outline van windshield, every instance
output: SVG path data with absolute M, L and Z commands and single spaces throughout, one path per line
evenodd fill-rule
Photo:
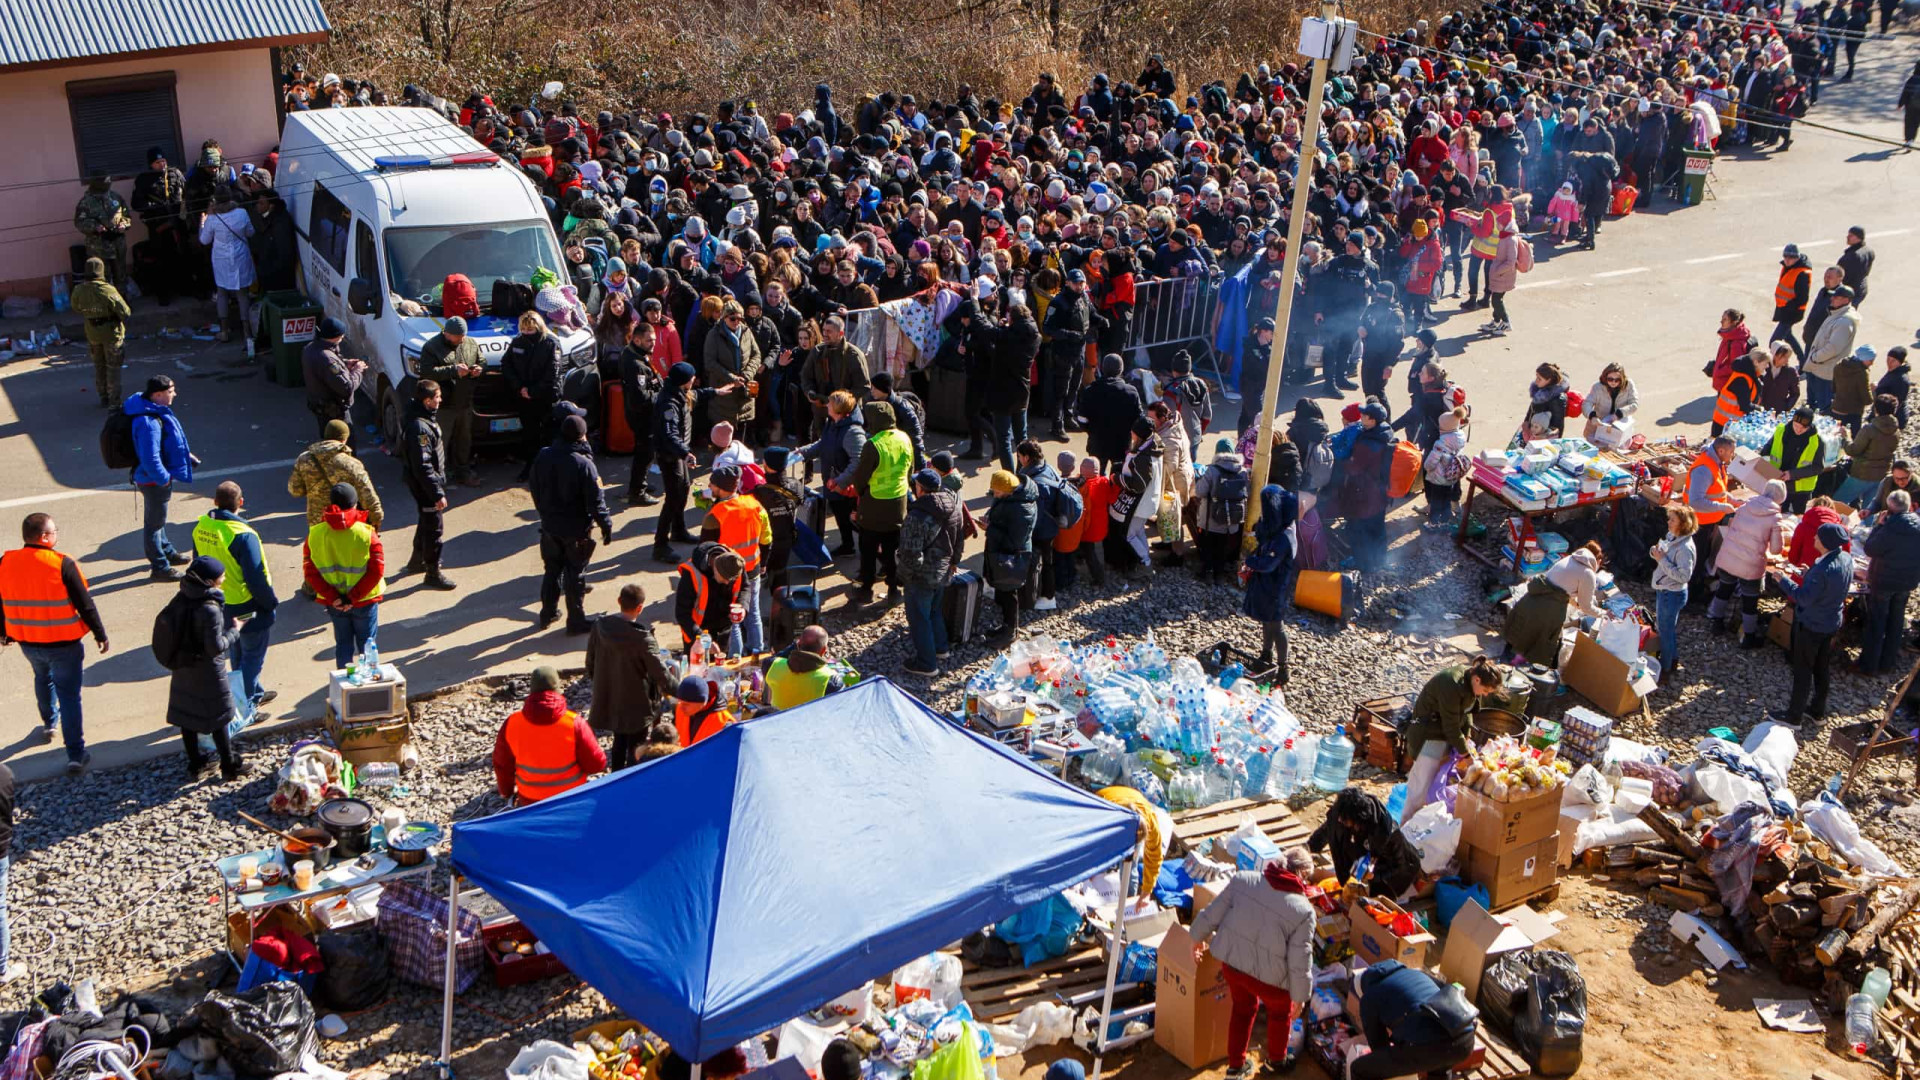
M 496 280 L 529 282 L 536 267 L 559 271 L 563 266 L 550 225 L 542 220 L 499 224 L 429 227 L 387 228 L 384 238 L 392 292 L 431 306 L 437 303 L 446 276 L 457 273 L 466 275 L 471 281 L 483 306 L 488 303 Z

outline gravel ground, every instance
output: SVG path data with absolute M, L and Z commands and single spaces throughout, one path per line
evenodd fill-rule
M 271 784 L 266 763 L 283 761 L 290 739 L 248 744 L 252 778 L 188 782 L 177 758 L 27 787 L 20 792 L 12 868 L 14 954 L 31 964 L 33 979 L 0 990 L 0 1006 L 18 1008 L 31 990 L 56 978 L 95 977 L 108 999 L 114 991 L 140 987 L 190 1004 L 213 981 L 231 974 L 209 955 L 221 938 L 221 906 L 208 859 L 260 844 L 262 834 L 237 819 L 239 809 L 263 816 Z M 1292 708 L 1312 730 L 1328 731 L 1365 698 L 1415 690 L 1434 669 L 1474 646 L 1473 633 L 1497 624 L 1487 571 L 1458 557 L 1449 537 L 1421 532 L 1404 513 L 1392 521 L 1394 564 L 1365 595 L 1363 612 L 1346 632 L 1319 616 L 1301 615 L 1292 626 Z M 1030 630 L 1075 642 L 1153 632 L 1170 655 L 1188 654 L 1221 639 L 1257 644 L 1257 625 L 1239 614 L 1237 589 L 1199 584 L 1184 571 L 1163 569 L 1149 579 L 1082 590 Z M 526 692 L 524 678 L 472 683 L 418 705 L 414 725 L 424 764 L 390 799 L 418 819 L 461 820 L 498 811 L 488 758 L 498 722 Z M 1737 651 L 1731 637 L 1709 637 L 1703 616 L 1689 612 L 1682 622 L 1688 682 L 1654 697 L 1652 724 L 1636 717 L 1624 722 L 1624 735 L 1674 748 L 1683 762 L 1706 729 L 1724 724 L 1743 732 L 1786 701 L 1789 674 L 1778 650 Z M 608 1012 L 607 1003 L 592 990 L 562 979 L 504 991 L 485 985 L 464 997 L 456 1011 L 455 1054 L 469 1076 L 499 1069 L 518 1047 L 538 1037 L 560 1037 Z M 950 672 L 928 681 L 899 673 L 907 649 L 900 608 L 846 609 L 830 597 L 826 619 L 836 649 L 864 673 L 889 675 L 939 709 L 957 708 L 966 678 L 995 655 L 978 642 L 957 648 Z M 349 1018 L 349 1037 L 327 1045 L 324 1057 L 336 1067 L 424 1076 L 438 1042 L 439 999 L 424 988 L 403 988 L 381 1007 Z M 1905 778 L 1895 785 L 1891 765 L 1875 765 L 1862 785 L 1862 825 L 1908 865 L 1920 863 L 1920 814 Z M 1836 674 L 1829 726 L 1876 716 L 1891 689 L 1883 682 Z M 1810 731 L 1793 774 L 1795 790 L 1810 792 L 1846 762 Z M 580 707 L 586 687 L 575 683 L 568 694 Z

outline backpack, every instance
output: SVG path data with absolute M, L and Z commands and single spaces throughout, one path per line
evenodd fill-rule
M 1302 489 L 1311 492 L 1323 490 L 1331 480 L 1335 464 L 1335 459 L 1330 437 L 1307 449 L 1303 459 L 1303 476 Z
M 151 634 L 151 647 L 156 660 L 169 671 L 180 670 L 189 666 L 201 659 L 192 634 L 192 606 L 170 603 L 155 616 Z
M 515 319 L 533 307 L 533 291 L 530 284 L 504 279 L 494 282 L 489 313 L 495 317 L 505 319 Z
M 1402 440 L 1395 444 L 1392 453 L 1389 476 L 1388 497 L 1393 500 L 1411 495 L 1423 487 L 1422 470 L 1422 454 L 1415 444 Z
M 1082 494 L 1070 481 L 1063 478 L 1053 491 L 1053 516 L 1059 530 L 1070 529 L 1079 522 L 1084 512 L 1085 506 Z
M 1534 251 L 1531 241 L 1520 237 L 1515 237 L 1516 251 L 1515 268 L 1518 273 L 1529 273 L 1534 267 Z
M 104 465 L 110 469 L 132 469 L 138 465 L 138 454 L 133 435 L 133 418 L 122 409 L 116 408 L 107 416 L 100 435 L 100 449 Z
M 1450 485 L 1458 482 L 1468 471 L 1469 465 L 1467 456 L 1459 451 L 1449 451 L 1437 445 L 1428 453 L 1427 466 L 1429 471 L 1440 478 L 1439 482 Z
M 1244 527 L 1251 486 L 1250 479 L 1246 471 L 1230 472 L 1210 466 L 1215 469 L 1208 499 L 1208 525 L 1224 523 L 1234 532 Z

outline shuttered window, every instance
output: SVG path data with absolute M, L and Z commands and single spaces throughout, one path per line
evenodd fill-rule
M 147 168 L 147 150 L 156 146 L 163 150 L 170 165 L 184 169 L 191 164 L 182 149 L 173 71 L 118 78 L 69 82 L 67 88 L 80 176 L 107 175 L 117 177 L 134 176 Z

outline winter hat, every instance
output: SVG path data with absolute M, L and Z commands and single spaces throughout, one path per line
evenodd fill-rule
M 563 687 L 560 676 L 556 669 L 551 666 L 543 665 L 533 670 L 531 677 L 531 689 L 535 692 L 558 691 Z
M 202 555 L 193 559 L 187 570 L 187 575 L 203 585 L 211 585 L 222 577 L 224 570 L 223 563 L 211 556 Z
M 1153 435 L 1156 429 L 1152 419 L 1142 416 L 1133 423 L 1130 430 L 1132 434 L 1137 435 L 1143 438 Z
M 1118 377 L 1124 369 L 1124 361 L 1121 355 L 1110 353 L 1101 356 L 1098 365 L 1098 374 L 1102 377 Z
M 1214 452 L 1216 456 L 1225 453 L 1231 452 L 1235 449 L 1232 440 L 1223 436 L 1215 442 Z
M 1797 258 L 1801 253 L 1797 245 L 1792 243 L 1787 243 L 1783 249 L 1782 254 L 1782 258 Z
M 677 386 L 687 386 L 694 380 L 696 373 L 694 367 L 689 363 L 683 361 L 674 364 L 668 369 L 667 377 L 669 384 Z
M 1056 468 L 1063 476 L 1070 475 L 1076 467 L 1078 458 L 1072 451 L 1062 450 L 1056 457 Z
M 998 495 L 1010 494 L 1019 487 L 1019 478 L 1013 473 L 1007 470 L 1001 469 L 993 472 L 990 478 L 990 488 L 992 492 Z
M 939 474 L 931 468 L 924 468 L 913 474 L 912 483 L 930 492 L 939 490 L 941 486 L 941 480 Z
M 737 466 L 725 465 L 713 470 L 710 476 L 710 483 L 715 490 L 731 493 L 737 491 L 741 479 L 740 470 Z
M 718 449 L 725 449 L 733 443 L 734 430 L 733 425 L 726 421 L 720 421 L 712 427 L 709 438 L 711 443 Z
M 1369 401 L 1360 411 L 1362 416 L 1372 418 L 1381 424 L 1389 421 L 1390 417 L 1387 409 L 1379 403 Z
M 346 325 L 340 320 L 333 317 L 327 317 L 322 319 L 317 328 L 317 333 L 320 338 L 328 340 L 344 337 L 346 333 Z
M 343 483 L 335 483 L 329 491 L 329 499 L 330 505 L 345 510 L 357 509 L 359 504 L 358 492 L 351 484 Z
M 674 695 L 679 701 L 698 704 L 704 704 L 708 699 L 708 687 L 705 681 L 695 676 L 690 675 L 681 680 Z
M 1426 221 L 1423 219 L 1416 219 L 1412 224 L 1411 230 L 1413 237 L 1417 240 L 1422 240 L 1426 239 L 1430 231 Z
M 1862 345 L 1854 350 L 1853 358 L 1871 366 L 1877 358 L 1877 351 L 1870 346 Z
M 1816 533 L 1816 538 L 1822 547 L 1831 552 L 1845 547 L 1847 543 L 1847 533 L 1844 527 L 1833 521 L 1820 526 Z
M 763 462 L 769 470 L 776 473 L 784 471 L 788 463 L 790 452 L 788 447 L 775 445 L 767 447 L 762 453 Z
M 351 436 L 351 427 L 343 420 L 335 419 L 327 422 L 324 429 L 323 435 L 325 439 L 342 442 L 348 441 Z
M 1781 480 L 1773 479 L 1766 483 L 1763 494 L 1770 500 L 1777 504 L 1783 504 L 1787 501 L 1788 491 L 1787 485 Z
M 1049 1065 L 1043 1080 L 1086 1080 L 1086 1074 L 1085 1067 L 1078 1061 L 1068 1058 L 1063 1058 Z
M 1340 415 L 1343 424 L 1350 425 L 1359 421 L 1361 414 L 1361 403 L 1350 403 L 1342 408 Z

